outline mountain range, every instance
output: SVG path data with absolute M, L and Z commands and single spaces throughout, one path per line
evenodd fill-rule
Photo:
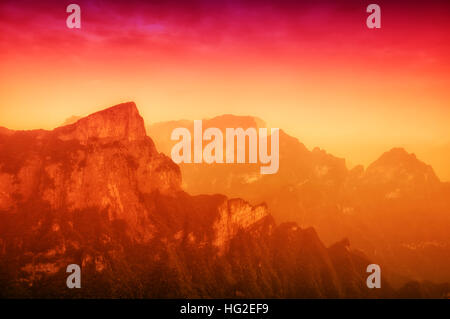
M 399 206 L 398 210 L 367 211 L 372 219 L 386 226 L 388 213 L 402 215 L 410 213 L 410 223 L 397 232 L 400 236 L 412 231 L 411 237 L 421 241 L 432 234 L 438 244 L 449 242 L 440 229 L 448 229 L 448 217 L 436 218 L 448 203 L 448 186 L 442 185 L 429 168 L 401 150 L 394 150 L 384 155 L 366 170 L 361 169 L 347 170 L 344 161 L 319 150 L 309 151 L 295 139 L 284 133 L 280 135 L 280 173 L 270 179 L 252 177 L 252 167 L 236 165 L 232 167 L 201 166 L 197 168 L 176 165 L 167 155 L 160 139 L 156 145 L 147 134 L 144 121 L 133 102 L 114 106 L 52 130 L 15 131 L 0 127 L 0 293 L 1 297 L 66 298 L 260 298 L 437 297 L 448 296 L 449 284 L 410 281 L 397 290 L 384 275 L 380 289 L 367 289 L 367 265 L 379 262 L 361 250 L 353 248 L 342 231 L 357 229 L 346 225 L 347 219 L 328 227 L 333 230 L 326 241 L 339 240 L 325 245 L 319 237 L 326 234 L 325 218 L 335 224 L 344 216 L 366 212 L 367 207 L 388 207 L 393 199 Z M 82 268 L 82 289 L 67 289 L 66 284 L 66 266 L 75 263 Z M 405 197 L 420 202 L 432 198 L 437 211 L 413 215 L 409 208 L 416 208 L 415 202 L 404 208 Z M 422 222 L 423 234 L 412 228 Z M 258 195 L 253 184 L 266 188 Z M 209 189 L 201 190 L 208 185 L 204 174 L 210 174 Z M 422 250 L 418 245 L 409 249 Z M 255 118 L 243 118 L 251 123 Z
M 242 164 L 180 164 L 184 189 L 193 194 L 208 193 L 221 193 L 232 197 L 239 196 L 253 203 L 265 202 L 277 222 L 295 221 L 302 227 L 314 227 L 327 246 L 347 236 L 353 247 L 361 250 L 383 267 L 394 285 L 400 286 L 410 279 L 450 282 L 450 183 L 441 182 L 431 167 L 401 148 L 395 148 L 386 152 L 366 168 L 360 165 L 351 169 L 347 168 L 345 159 L 336 157 L 317 147 L 310 151 L 297 139 L 280 130 L 279 139 L 279 172 L 272 175 L 259 175 L 258 165 Z M 177 127 L 186 127 L 192 130 L 193 122 L 184 120 L 156 123 L 148 126 L 147 130 L 160 150 L 168 154 L 176 141 L 170 141 L 170 132 Z M 249 116 L 222 115 L 211 119 L 203 119 L 203 128 L 216 127 L 224 131 L 229 127 L 266 127 L 261 119 Z

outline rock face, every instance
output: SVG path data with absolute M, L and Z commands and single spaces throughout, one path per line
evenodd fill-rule
M 50 131 L 11 132 L 0 136 L 0 146 L 2 150 L 0 184 L 1 195 L 0 208 L 5 211 L 20 213 L 21 205 L 38 201 L 50 206 L 50 210 L 82 210 L 92 208 L 106 210 L 111 217 L 125 220 L 144 236 L 149 235 L 142 223 L 149 210 L 144 207 L 139 198 L 139 194 L 148 194 L 157 191 L 163 194 L 169 194 L 180 190 L 181 178 L 179 168 L 166 156 L 158 153 L 151 139 L 146 136 L 144 122 L 134 103 L 125 103 L 91 115 L 72 124 Z
M 220 206 L 218 208 L 219 216 L 213 227 L 216 233 L 214 245 L 220 248 L 222 253 L 226 246 L 241 229 L 247 229 L 254 225 L 268 215 L 267 207 L 264 205 L 253 207 L 242 199 L 233 199 L 225 202 Z
M 62 141 L 71 140 L 77 140 L 82 144 L 86 144 L 92 140 L 97 140 L 106 143 L 112 141 L 125 140 L 130 142 L 142 140 L 146 138 L 146 134 L 144 122 L 137 109 L 135 103 L 131 102 L 121 104 L 99 112 L 92 114 L 73 123 L 56 129 L 54 132 Z
M 223 195 L 189 195 L 182 190 L 180 169 L 164 154 L 158 153 L 152 140 L 145 134 L 144 123 L 133 103 L 124 103 L 51 131 L 13 131 L 0 128 L 0 284 L 2 297 L 217 297 L 355 297 L 396 296 L 385 281 L 381 290 L 370 290 L 365 286 L 366 266 L 371 262 L 363 255 L 348 248 L 348 243 L 326 248 L 312 228 L 303 229 L 292 223 L 276 225 L 265 204 L 254 206 L 241 199 L 229 199 Z M 66 266 L 75 263 L 82 267 L 82 289 L 67 289 L 66 284 Z

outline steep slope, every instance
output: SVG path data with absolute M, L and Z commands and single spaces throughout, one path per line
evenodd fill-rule
M 312 229 L 303 229 L 293 223 L 276 225 L 265 204 L 253 206 L 241 199 L 229 199 L 223 195 L 189 195 L 181 190 L 181 170 L 168 157 L 157 151 L 151 139 L 145 134 L 144 123 L 134 103 L 124 103 L 86 117 L 72 124 L 49 131 L 12 131 L 2 128 L 0 135 L 0 281 L 2 297 L 287 297 L 345 297 L 394 296 L 386 281 L 381 290 L 369 290 L 365 285 L 365 268 L 371 261 L 348 249 L 341 251 L 326 248 Z M 82 289 L 69 290 L 66 286 L 66 267 L 73 262 L 82 266 Z M 339 260 L 352 260 L 353 271 L 349 273 Z

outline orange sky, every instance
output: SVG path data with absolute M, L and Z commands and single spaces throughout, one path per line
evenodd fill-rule
M 54 1 L 1 1 L 0 13 L 0 125 L 13 129 L 54 128 L 73 115 L 84 115 L 124 101 L 135 101 L 147 123 L 177 119 L 198 119 L 227 113 L 258 116 L 274 127 L 279 127 L 300 139 L 309 148 L 318 146 L 337 156 L 346 157 L 350 166 L 360 163 L 366 165 L 391 147 L 402 146 L 433 166 L 441 179 L 450 181 L 450 64 L 449 7 L 445 2 L 433 1 L 426 6 L 414 2 L 408 7 L 379 2 L 382 9 L 382 29 L 370 30 L 365 27 L 365 7 L 356 1 L 326 1 L 297 4 L 289 1 L 273 2 L 232 1 L 222 5 L 203 1 L 164 4 L 149 2 L 129 1 L 126 6 L 119 2 L 79 1 L 82 11 L 82 30 L 70 30 L 65 27 L 65 4 Z

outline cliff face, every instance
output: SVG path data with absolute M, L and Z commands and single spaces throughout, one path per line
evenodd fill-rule
M 145 133 L 144 123 L 134 103 L 125 103 L 83 118 L 72 124 L 49 131 L 20 131 L 0 130 L 0 283 L 4 297 L 230 297 L 322 297 L 365 296 L 380 294 L 364 287 L 365 267 L 370 261 L 347 250 L 343 253 L 333 253 L 323 245 L 313 230 L 300 228 L 295 224 L 276 225 L 265 204 L 253 206 L 241 199 L 229 199 L 222 195 L 205 195 L 191 196 L 181 190 L 181 176 L 179 167 L 166 156 L 157 151 L 152 141 Z M 68 290 L 65 284 L 66 268 L 71 262 L 82 266 L 83 289 Z M 357 284 L 347 287 L 347 283 L 340 280 L 343 269 L 336 264 L 338 256 L 357 260 L 354 272 L 346 276 Z M 387 284 L 384 293 L 388 295 L 392 294 Z
M 92 208 L 106 210 L 111 218 L 123 219 L 140 231 L 145 232 L 145 227 L 139 227 L 149 210 L 140 202 L 139 194 L 148 194 L 157 191 L 167 195 L 179 190 L 181 179 L 179 168 L 166 156 L 158 153 L 152 141 L 145 133 L 144 122 L 133 103 L 125 103 L 94 114 L 80 120 L 73 124 L 48 131 L 12 132 L 0 136 L 0 145 L 3 154 L 0 159 L 1 174 L 0 181 L 0 208 L 5 211 L 19 212 L 22 204 L 40 201 L 49 205 L 51 210 L 81 210 Z
M 75 123 L 58 128 L 53 132 L 62 140 L 77 140 L 82 144 L 86 144 L 90 141 L 95 140 L 106 143 L 111 141 L 124 140 L 128 142 L 142 140 L 146 138 L 146 133 L 143 119 L 140 115 L 135 104 L 132 102 L 124 103 L 90 115 L 75 122 Z
M 266 205 L 261 205 L 254 207 L 241 199 L 231 199 L 233 200 L 228 200 L 218 207 L 219 215 L 213 226 L 213 228 L 216 234 L 214 242 L 214 245 L 219 247 L 222 252 L 226 247 L 225 245 L 237 234 L 239 230 L 244 229 L 244 230 L 254 225 L 259 221 L 268 216 L 268 211 Z

